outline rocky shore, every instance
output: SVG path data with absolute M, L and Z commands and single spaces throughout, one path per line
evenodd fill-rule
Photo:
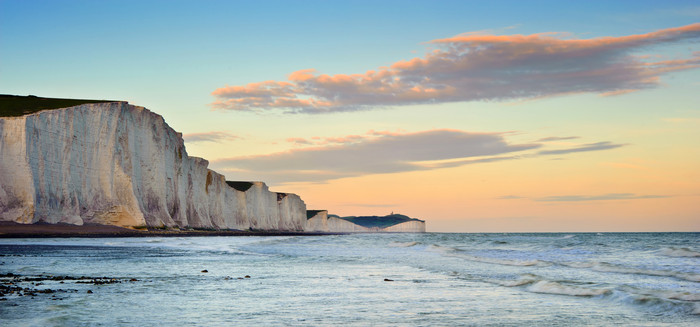
M 88 224 L 80 226 L 65 224 L 22 224 L 11 222 L 0 222 L 0 238 L 23 238 L 86 237 L 96 238 L 119 237 L 171 237 L 194 236 L 306 236 L 339 234 L 337 233 L 289 232 L 281 231 L 229 230 L 201 229 L 188 229 L 184 230 L 174 229 L 133 229 L 110 225 Z
M 61 276 L 45 275 L 27 276 L 11 273 L 0 274 L 0 301 L 7 301 L 9 297 L 17 297 L 28 296 L 33 298 L 39 296 L 50 296 L 52 300 L 63 300 L 61 294 L 74 293 L 80 292 L 78 289 L 69 288 L 65 288 L 65 286 L 80 284 L 98 285 L 115 284 L 125 282 L 137 282 L 140 280 L 133 278 L 93 277 L 82 276 L 78 277 L 70 276 Z M 85 293 L 91 294 L 95 292 L 88 288 Z

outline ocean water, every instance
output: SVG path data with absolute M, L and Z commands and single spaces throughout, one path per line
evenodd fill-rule
M 700 233 L 485 234 L 426 234 L 370 234 L 290 237 L 224 237 L 0 239 L 0 282 L 35 290 L 52 289 L 54 293 L 6 294 L 0 300 L 0 325 L 5 326 L 193 326 L 549 326 L 700 326 Z M 113 283 L 89 283 L 105 276 Z

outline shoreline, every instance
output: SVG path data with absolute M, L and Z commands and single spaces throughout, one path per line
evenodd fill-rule
M 339 235 L 342 233 L 291 232 L 281 231 L 254 231 L 232 230 L 188 230 L 166 229 L 133 229 L 111 225 L 89 224 L 79 226 L 67 224 L 23 224 L 12 222 L 0 222 L 0 239 L 5 238 L 70 238 L 74 237 L 93 238 L 134 237 L 162 237 L 217 236 L 309 236 L 332 235 Z

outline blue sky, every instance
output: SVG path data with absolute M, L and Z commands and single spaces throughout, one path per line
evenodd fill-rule
M 217 90 L 267 81 L 286 84 L 291 73 L 313 68 L 316 75 L 361 74 L 415 58 L 427 58 L 429 52 L 442 47 L 430 41 L 454 37 L 461 34 L 507 36 L 510 43 L 518 35 L 548 34 L 555 42 L 650 34 L 700 22 L 700 5 L 695 1 L 346 1 L 0 1 L 0 93 L 54 97 L 126 100 L 161 114 L 172 127 L 185 134 L 189 154 L 210 159 L 213 168 L 232 179 L 265 180 L 276 190 L 299 193 L 311 208 L 324 208 L 340 214 L 381 214 L 376 207 L 432 220 L 433 230 L 527 230 L 536 219 L 540 230 L 624 230 L 630 221 L 644 221 L 641 230 L 659 230 L 662 208 L 674 207 L 672 230 L 696 230 L 700 228 L 699 175 L 693 167 L 700 166 L 698 90 L 700 79 L 696 68 L 676 66 L 643 89 L 615 96 L 600 96 L 599 92 L 576 92 L 507 98 L 406 104 L 370 105 L 358 111 L 317 114 L 286 114 L 272 107 L 252 111 L 211 107 L 213 101 L 239 96 L 229 92 L 222 99 L 211 94 Z M 453 149 L 453 157 L 440 154 L 427 161 L 408 163 L 422 169 L 387 171 L 365 169 L 348 177 L 354 152 L 372 157 L 371 149 L 407 149 L 392 159 L 377 155 L 376 167 L 405 167 L 411 151 L 425 147 Z M 654 42 L 628 49 L 625 55 L 646 56 L 649 61 L 689 60 L 699 51 L 697 35 L 688 33 L 676 42 Z M 458 140 L 478 133 L 506 148 L 536 143 L 515 160 L 495 160 L 489 156 L 465 157 Z M 347 166 L 313 165 L 329 154 L 348 156 Z M 394 195 L 361 194 L 360 186 L 377 183 L 379 190 L 403 189 Z M 464 194 L 470 206 L 448 204 L 449 194 Z M 570 211 L 581 212 L 580 220 L 564 222 L 556 218 Z M 593 144 L 611 144 L 617 147 L 598 147 L 596 151 L 565 152 Z M 279 170 L 280 164 L 289 159 L 300 160 L 296 170 Z M 276 171 L 249 169 L 264 159 Z M 293 94 L 300 99 L 314 99 L 308 88 Z M 427 192 L 415 185 L 429 184 L 441 189 L 436 193 Z M 587 214 L 602 217 L 590 226 L 582 222 Z M 561 157 L 541 156 L 540 151 L 563 151 Z M 451 162 L 467 159 L 484 163 L 455 165 Z M 538 199 L 578 199 L 551 204 Z M 469 186 L 479 179 L 489 181 L 487 186 Z M 497 224 L 508 220 L 510 227 Z M 561 138 L 555 142 L 537 140 Z

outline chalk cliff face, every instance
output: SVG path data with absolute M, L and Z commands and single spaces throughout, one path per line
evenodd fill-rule
M 208 161 L 187 155 L 181 135 L 168 126 L 161 116 L 147 110 L 124 102 L 79 105 L 68 108 L 43 111 L 25 116 L 0 118 L 0 220 L 27 223 L 43 222 L 76 224 L 95 223 L 125 226 L 152 226 L 303 231 L 307 223 L 305 203 L 296 195 L 270 192 L 264 183 L 252 182 L 246 190 L 239 190 L 226 183 L 224 176 L 208 169 Z
M 333 232 L 343 233 L 370 232 L 373 230 L 353 223 L 346 220 L 334 217 L 329 217 L 327 222 L 329 230 Z
M 307 212 L 307 221 L 305 229 L 307 231 L 341 233 L 361 233 L 386 232 L 422 233 L 426 231 L 425 222 L 421 220 L 413 219 L 385 227 L 367 227 L 337 216 L 331 215 L 329 218 L 327 210 L 313 210 Z M 391 216 L 383 217 L 371 217 L 381 220 L 390 219 Z
M 311 232 L 329 232 L 330 230 L 328 224 L 328 210 L 316 210 L 314 211 L 307 211 L 307 216 L 308 218 L 304 230 Z
M 387 227 L 382 229 L 383 232 L 402 232 L 417 233 L 421 233 L 426 232 L 425 222 L 421 221 L 409 221 Z

